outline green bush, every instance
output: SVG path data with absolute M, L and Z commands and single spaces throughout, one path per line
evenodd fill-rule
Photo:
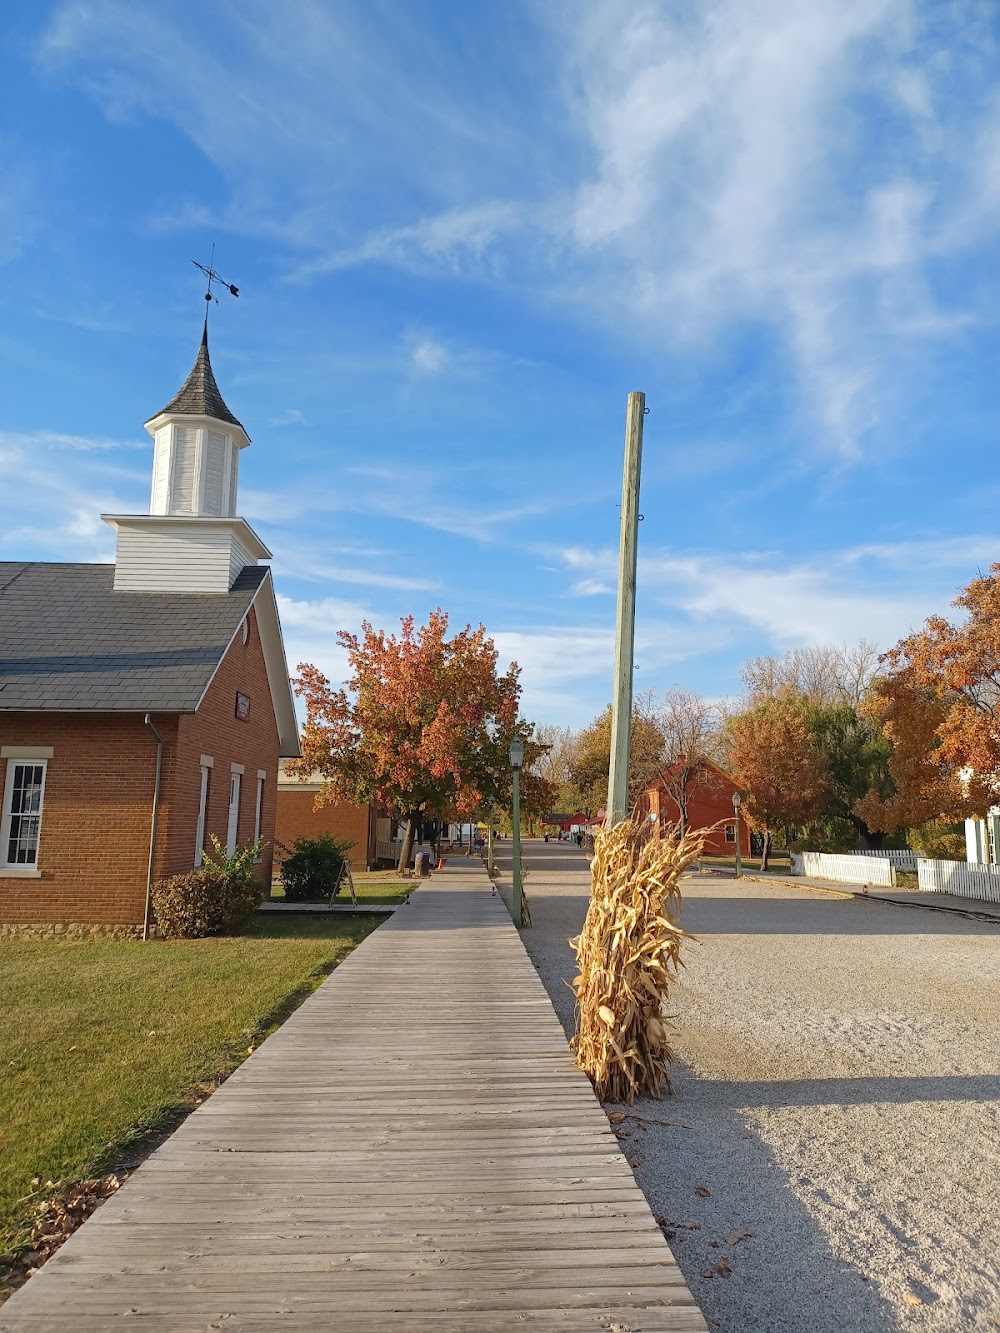
M 291 849 L 281 847 L 284 856 L 280 870 L 286 901 L 303 901 L 330 897 L 335 889 L 348 852 L 355 844 L 351 841 L 339 841 L 329 834 L 323 834 L 313 837 L 299 836 Z
M 233 854 L 229 854 L 226 847 L 215 833 L 209 835 L 215 855 L 211 856 L 207 853 L 203 853 L 203 867 L 219 873 L 229 880 L 242 883 L 253 883 L 255 863 L 259 860 L 265 843 L 264 839 L 236 848 Z
M 206 936 L 236 933 L 260 904 L 260 889 L 252 880 L 229 875 L 213 867 L 183 873 L 158 882 L 153 887 L 152 902 L 157 925 L 162 935 L 168 938 L 201 938 Z

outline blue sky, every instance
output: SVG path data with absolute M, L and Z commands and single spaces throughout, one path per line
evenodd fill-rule
M 335 632 L 443 606 L 457 623 L 484 621 L 504 655 L 522 663 L 526 714 L 540 721 L 585 724 L 609 698 L 625 399 L 632 388 L 646 392 L 636 686 L 735 694 L 745 658 L 806 643 L 871 638 L 888 647 L 999 555 L 997 326 L 1000 291 L 1000 21 L 994 3 L 887 0 L 708 0 L 704 3 L 519 0 L 476 6 L 453 0 L 215 0 L 209 5 L 92 0 L 42 5 L 15 1 L 4 6 L 0 65 L 0 559 L 111 560 L 114 540 L 98 514 L 147 510 L 151 443 L 141 427 L 177 390 L 197 352 L 203 301 L 192 258 L 215 260 L 242 295 L 212 308 L 211 355 L 223 396 L 254 439 L 241 461 L 241 510 L 272 549 L 290 660 L 311 659 L 340 679 Z

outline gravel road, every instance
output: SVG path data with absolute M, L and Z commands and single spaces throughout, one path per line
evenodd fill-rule
M 881 1333 L 888 1330 L 1000 1330 L 1000 928 L 948 915 L 825 894 L 805 888 L 692 876 L 685 881 L 684 927 L 698 938 L 687 946 L 684 979 L 670 999 L 677 1030 L 673 1098 L 637 1103 L 623 1127 L 622 1145 L 712 1328 L 728 1333 Z M 560 845 L 525 844 L 533 926 L 522 936 L 567 1031 L 571 1031 L 574 960 L 565 940 L 581 928 L 590 879 L 582 853 Z

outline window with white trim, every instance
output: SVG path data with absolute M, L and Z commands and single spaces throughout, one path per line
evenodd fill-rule
M 229 801 L 229 809 L 227 835 L 227 852 L 229 856 L 233 856 L 238 846 L 240 803 L 243 767 L 239 765 L 232 765 Z
M 734 824 L 727 824 L 725 828 L 725 839 L 727 843 L 736 843 L 736 830 Z
M 212 765 L 202 763 L 198 814 L 196 828 L 196 841 L 194 863 L 195 868 L 202 866 L 206 828 L 206 820 L 210 788 L 211 772 Z
M 0 826 L 0 867 L 16 869 L 37 869 L 45 779 L 47 764 L 46 759 L 8 759 L 5 786 L 2 819 Z
M 255 808 L 254 831 L 253 839 L 255 846 L 260 839 L 261 831 L 265 776 L 258 772 L 256 789 Z M 255 859 L 258 863 L 263 857 L 259 851 Z

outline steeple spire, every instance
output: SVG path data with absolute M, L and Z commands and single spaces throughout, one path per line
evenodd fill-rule
M 207 317 L 206 313 L 201 342 L 195 362 L 184 384 L 171 401 L 155 416 L 172 415 L 192 415 L 212 418 L 245 429 L 228 408 L 223 399 L 214 376 L 209 355 Z

